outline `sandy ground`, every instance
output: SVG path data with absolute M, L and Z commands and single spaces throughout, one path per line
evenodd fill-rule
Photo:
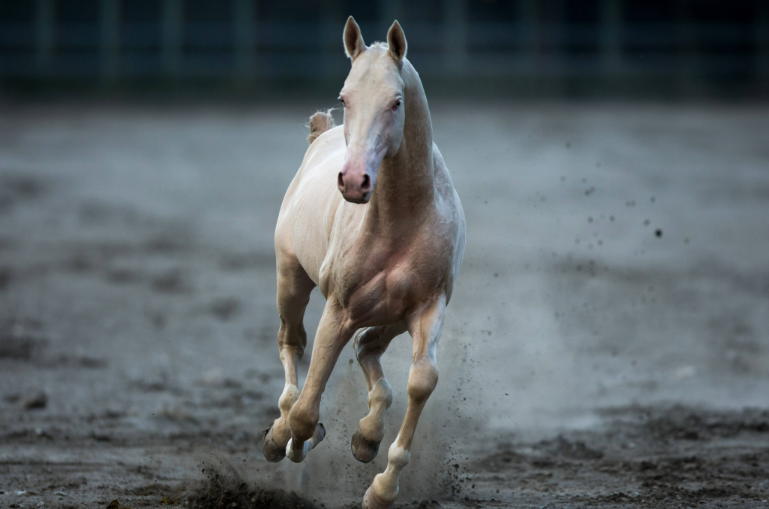
M 464 205 L 468 223 L 468 246 L 439 349 L 440 382 L 421 419 L 411 463 L 402 477 L 400 503 L 405 507 L 769 507 L 769 109 L 765 106 L 471 104 L 433 103 L 435 134 Z M 280 202 L 306 148 L 305 119 L 322 103 L 279 106 L 207 106 L 37 104 L 0 106 L 0 507 L 105 507 L 116 498 L 123 506 L 217 505 L 198 483 L 217 474 L 250 500 L 270 487 L 292 491 L 320 507 L 356 507 L 373 476 L 385 467 L 385 453 L 366 466 L 352 459 L 348 440 L 366 410 L 364 378 L 346 348 L 330 381 L 320 412 L 329 436 L 301 465 L 267 463 L 261 455 L 260 434 L 276 416 L 283 375 L 278 357 L 272 234 Z M 385 370 L 396 393 L 381 451 L 386 451 L 404 414 L 410 342 L 402 335 L 385 356 Z M 324 300 L 316 293 L 308 311 L 306 329 L 314 331 Z

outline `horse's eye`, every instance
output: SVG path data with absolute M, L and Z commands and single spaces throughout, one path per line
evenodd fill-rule
M 401 100 L 397 100 L 394 104 L 392 108 L 393 111 L 396 111 L 401 104 Z
M 346 106 L 345 102 L 343 98 L 339 97 L 339 99 L 340 103 L 344 106 Z

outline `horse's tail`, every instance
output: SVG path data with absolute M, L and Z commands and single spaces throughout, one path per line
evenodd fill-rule
M 329 110 L 325 112 L 318 111 L 310 117 L 309 123 L 310 133 L 307 139 L 310 144 L 323 133 L 334 127 L 335 125 L 331 112 L 333 110 Z

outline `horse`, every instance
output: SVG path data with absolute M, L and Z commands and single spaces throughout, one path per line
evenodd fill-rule
M 392 389 L 385 377 L 379 360 L 393 338 L 408 330 L 413 340 L 413 357 L 407 382 L 408 407 L 399 433 L 389 449 L 386 471 L 376 475 L 363 498 L 364 509 L 387 509 L 397 498 L 399 474 L 408 463 L 418 419 L 438 380 L 436 352 L 445 316 L 464 253 L 466 230 L 463 208 L 439 149 L 432 139 L 431 117 L 420 77 L 407 58 L 407 39 L 397 19 L 388 30 L 386 43 L 365 44 L 358 25 L 350 15 L 343 31 L 344 49 L 352 64 L 339 96 L 344 112 L 344 124 L 336 127 L 329 112 L 318 112 L 310 118 L 310 146 L 282 201 L 274 237 L 277 269 L 278 345 L 286 383 L 278 402 L 280 415 L 263 434 L 263 452 L 267 460 L 277 462 L 286 457 L 299 463 L 327 434 L 319 419 L 320 398 L 343 347 L 352 339 L 355 353 L 367 383 L 369 413 L 361 419 L 350 441 L 353 456 L 362 463 L 374 460 L 384 435 L 384 414 L 393 401 Z M 296 364 L 302 358 L 307 339 L 302 319 L 312 291 L 317 286 L 326 300 L 313 345 L 310 365 L 303 389 L 298 388 Z

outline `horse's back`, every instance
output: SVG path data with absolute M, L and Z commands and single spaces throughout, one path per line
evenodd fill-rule
M 329 233 L 333 222 L 333 214 L 342 199 L 336 186 L 336 175 L 342 166 L 346 151 L 342 126 L 338 126 L 325 132 L 312 142 L 297 173 L 286 192 L 276 227 L 275 244 L 277 256 L 295 256 L 311 279 L 318 285 L 320 268 L 328 248 Z

